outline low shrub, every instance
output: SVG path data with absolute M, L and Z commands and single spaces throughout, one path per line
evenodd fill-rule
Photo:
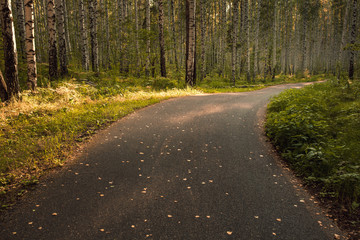
M 360 197 L 360 111 L 359 84 L 340 84 L 333 81 L 325 83 L 312 85 L 302 89 L 289 89 L 273 99 L 269 105 L 266 126 L 267 134 L 280 151 L 291 167 L 309 183 L 322 187 L 323 195 L 334 197 L 338 201 L 353 210 L 359 207 Z

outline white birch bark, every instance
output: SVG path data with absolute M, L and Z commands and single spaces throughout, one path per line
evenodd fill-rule
M 35 91 L 37 86 L 37 76 L 36 57 L 35 44 L 34 21 L 34 0 L 25 0 L 25 25 L 26 29 L 25 34 L 25 48 L 26 52 L 27 68 L 27 74 L 28 78 L 27 83 L 29 89 L 33 91 Z

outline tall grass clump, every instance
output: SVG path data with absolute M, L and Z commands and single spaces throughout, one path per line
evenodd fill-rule
M 331 197 L 351 211 L 358 211 L 360 202 L 360 86 L 357 82 L 351 84 L 346 81 L 340 84 L 336 81 L 329 81 L 325 83 L 312 85 L 304 88 L 287 90 L 272 100 L 268 107 L 268 113 L 266 127 L 267 134 L 280 151 L 285 159 L 297 174 L 301 175 L 307 183 L 320 187 L 322 196 Z

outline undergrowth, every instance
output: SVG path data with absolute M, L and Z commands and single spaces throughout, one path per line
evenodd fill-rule
M 352 212 L 358 211 L 360 206 L 360 84 L 356 82 L 351 84 L 346 81 L 342 83 L 332 80 L 325 83 L 312 85 L 301 89 L 294 89 L 288 90 L 273 98 L 268 107 L 266 130 L 268 135 L 281 152 L 283 156 L 296 173 L 302 176 L 307 183 L 322 188 L 321 196 L 333 198 Z

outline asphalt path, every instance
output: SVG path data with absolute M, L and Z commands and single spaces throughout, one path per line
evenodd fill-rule
M 272 87 L 249 93 L 215 94 L 186 97 L 169 100 L 138 111 L 119 121 L 96 135 L 81 149 L 81 153 L 61 170 L 42 180 L 36 189 L 28 194 L 21 202 L 1 216 L 0 229 L 0 239 L 185 239 L 281 239 L 318 240 L 333 239 L 335 234 L 342 234 L 319 208 L 317 203 L 299 184 L 288 169 L 282 165 L 265 139 L 262 129 L 265 107 L 270 97 L 288 88 L 300 87 L 304 84 L 292 84 Z

